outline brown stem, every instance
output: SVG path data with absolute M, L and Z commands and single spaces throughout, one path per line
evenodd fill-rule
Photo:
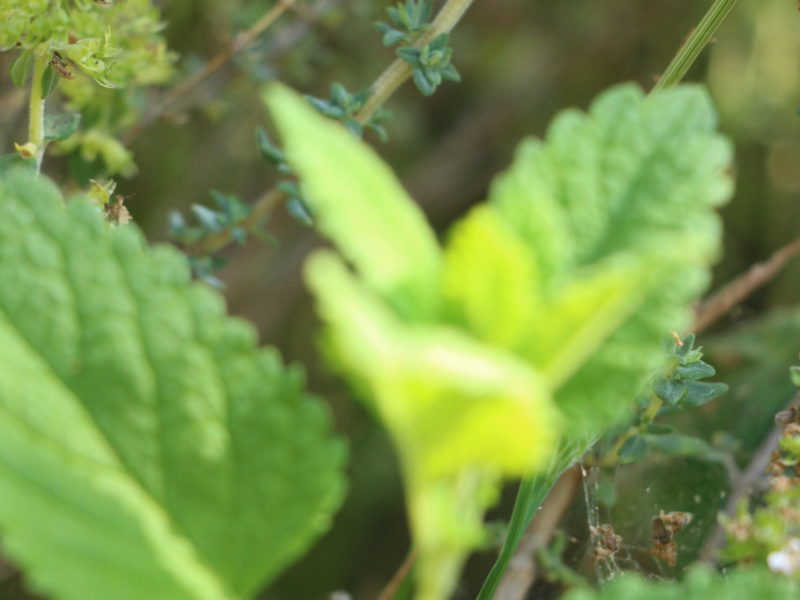
M 752 456 L 747 467 L 737 479 L 733 480 L 730 494 L 723 512 L 727 517 L 731 518 L 735 516 L 740 499 L 744 496 L 753 492 L 758 480 L 763 474 L 770 461 L 772 453 L 777 447 L 783 435 L 784 426 L 776 424 Z M 719 522 L 704 544 L 698 556 L 698 560 L 709 563 L 715 563 L 719 549 L 725 541 L 725 532 Z M 792 399 L 785 409 L 800 406 L 800 393 Z
M 375 80 L 371 88 L 371 94 L 365 105 L 356 115 L 356 120 L 363 124 L 367 122 L 374 113 L 412 74 L 412 68 L 404 61 L 397 59 Z M 475 0 L 447 0 L 433 21 L 430 28 L 417 44 L 422 47 L 437 36 L 451 31 Z M 252 231 L 260 225 L 264 217 L 279 203 L 285 199 L 285 193 L 273 188 L 260 196 L 254 203 L 252 214 L 239 225 L 247 231 Z M 231 241 L 231 230 L 226 230 L 207 237 L 188 250 L 195 255 L 211 253 L 221 249 Z
M 264 219 L 271 211 L 276 206 L 285 198 L 285 194 L 276 188 L 272 188 L 260 196 L 253 205 L 253 210 L 242 222 L 239 226 L 250 232 L 254 231 L 260 226 Z M 215 252 L 226 246 L 231 240 L 231 232 L 227 229 L 204 237 L 200 242 L 188 249 L 189 252 L 194 255 L 202 255 Z
M 203 68 L 174 88 L 142 118 L 135 129 L 126 136 L 125 142 L 129 143 L 148 125 L 157 120 L 175 106 L 181 100 L 230 61 L 234 56 L 252 46 L 256 39 L 286 12 L 293 7 L 296 0 L 281 0 L 250 27 L 236 35 L 229 44 L 208 61 Z
M 794 256 L 800 253 L 800 237 L 796 239 L 776 251 L 767 261 L 753 265 L 750 269 L 727 284 L 707 300 L 702 303 L 697 310 L 693 331 L 698 333 L 706 329 L 731 310 L 734 306 L 775 277 Z
M 408 576 L 416 560 L 416 553 L 411 550 L 407 555 L 402 563 L 398 568 L 377 598 L 377 600 L 392 600 L 402 584 Z
M 546 547 L 555 532 L 564 514 L 570 505 L 579 487 L 580 475 L 578 468 L 574 466 L 563 473 L 548 495 L 541 508 L 532 520 L 505 572 L 493 600 L 523 600 L 537 577 L 534 557 L 536 550 Z

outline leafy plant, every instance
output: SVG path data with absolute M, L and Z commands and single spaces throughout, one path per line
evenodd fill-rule
M 198 39 L 214 38 L 219 51 L 205 59 L 181 40 L 182 65 L 167 47 L 161 13 L 150 0 L 0 0 L 0 50 L 8 50 L 9 81 L 28 92 L 28 132 L 0 162 L 0 541 L 34 592 L 56 599 L 133 598 L 252 599 L 325 532 L 344 497 L 344 448 L 321 401 L 307 393 L 300 369 L 285 365 L 273 348 L 258 349 L 254 328 L 226 315 L 219 295 L 203 284 L 224 288 L 219 269 L 237 255 L 216 253 L 233 241 L 242 247 L 255 236 L 280 245 L 271 211 L 282 202 L 291 217 L 328 238 L 335 248 L 314 252 L 304 269 L 323 324 L 321 347 L 329 365 L 343 375 L 392 440 L 403 481 L 412 549 L 378 599 L 450 599 L 470 552 L 498 547 L 500 552 L 477 597 L 523 597 L 530 583 L 518 570 L 536 557 L 551 576 L 552 593 L 569 600 L 597 598 L 789 597 L 798 593 L 800 417 L 794 404 L 777 415 L 780 432 L 766 438 L 747 466 L 736 463 L 765 433 L 685 432 L 688 419 L 714 421 L 717 399 L 727 390 L 687 330 L 704 328 L 719 310 L 779 270 L 800 244 L 791 245 L 717 296 L 697 305 L 719 252 L 720 224 L 714 210 L 731 196 L 731 144 L 717 132 L 715 109 L 703 87 L 677 86 L 737 2 L 715 0 L 647 96 L 634 84 L 618 85 L 599 95 L 586 112 L 572 109 L 558 113 L 543 139 L 523 139 L 509 168 L 494 179 L 487 196 L 440 237 L 385 163 L 360 139 L 367 130 L 388 141 L 386 100 L 409 79 L 427 97 L 444 81 L 461 81 L 451 48 L 464 42 L 450 33 L 474 0 L 405 0 L 387 3 L 388 21 L 375 24 L 391 57 L 375 80 L 352 91 L 334 82 L 327 98 L 299 95 L 273 83 L 262 94 L 285 146 L 256 128 L 257 155 L 245 141 L 257 124 L 241 120 L 264 82 L 286 77 L 296 82 L 331 81 L 316 70 L 350 42 L 322 44 L 351 13 L 374 19 L 382 6 L 319 1 L 169 3 L 164 12 Z M 700 555 L 726 567 L 724 574 L 692 565 L 681 582 L 649 582 L 619 569 L 639 540 L 597 516 L 614 505 L 614 478 L 620 469 L 642 468 L 669 457 L 692 457 L 730 480 L 730 500 Z M 157 181 L 204 171 L 204 161 L 186 160 L 177 139 L 243 159 L 242 146 L 278 171 L 274 187 L 249 204 L 240 192 L 210 190 L 213 207 L 183 199 L 194 220 L 173 211 L 169 231 L 182 251 L 146 246 L 111 175 L 132 176 L 137 168 L 130 144 L 149 123 L 182 123 L 194 107 L 205 109 L 197 137 L 162 132 Z M 759 367 L 731 375 L 732 406 L 785 403 L 786 392 L 763 373 L 785 372 L 785 357 L 768 353 L 761 330 L 726 343 Z M 656 503 L 645 561 L 682 570 L 695 552 L 673 536 L 694 520 L 685 507 Z M 532 49 L 520 46 L 502 57 L 489 39 L 489 51 L 472 42 L 462 64 L 521 81 L 496 93 L 532 96 L 514 61 Z M 443 149 L 489 138 L 485 130 L 503 122 L 494 106 L 491 120 L 464 113 L 462 130 Z M 498 502 L 502 483 L 522 478 L 508 523 L 484 524 L 484 513 Z M 587 503 L 582 533 L 553 532 L 579 484 Z M 68 160 L 52 167 L 69 199 L 40 171 L 49 145 Z M 367 504 L 355 497 L 341 517 L 368 529 Z M 786 186 L 785 155 L 769 155 L 770 176 Z M 697 522 L 721 506 L 696 495 Z M 324 566 L 333 571 L 348 557 L 344 546 Z M 235 191 L 236 176 L 225 172 L 216 188 Z M 773 324 L 791 343 L 793 318 Z M 427 169 L 429 157 L 409 145 L 409 153 Z M 389 478 L 388 456 L 370 457 Z M 292 46 L 300 49 L 290 62 L 276 62 Z M 356 43 L 366 59 L 382 52 Z M 585 541 L 584 561 L 568 558 Z M 508 593 L 507 584 L 525 580 L 522 591 Z M 569 23 L 582 39 L 585 19 Z M 592 572 L 608 585 L 591 590 Z M 766 486 L 757 486 L 762 465 L 767 465 Z M 4 95 L 5 107 L 23 96 Z
M 11 79 L 19 88 L 31 84 L 29 139 L 26 144 L 27 151 L 40 165 L 47 141 L 72 139 L 61 150 L 79 149 L 85 160 L 92 161 L 101 156 L 109 171 L 132 174 L 135 170 L 130 154 L 112 135 L 112 128 L 134 120 L 138 114 L 129 95 L 104 96 L 95 84 L 108 88 L 163 83 L 171 74 L 171 64 L 174 58 L 167 50 L 160 32 L 163 26 L 150 0 L 103 1 L 83 0 L 3 0 L 0 4 L 0 50 L 20 49 L 10 68 Z M 45 134 L 44 101 L 62 80 L 69 110 L 84 112 L 85 131 L 63 131 L 56 138 Z M 68 121 L 77 118 L 71 114 L 60 117 Z
M 555 120 L 546 143 L 524 142 L 510 171 L 495 182 L 488 203 L 475 209 L 455 228 L 443 252 L 422 216 L 378 158 L 345 133 L 320 119 L 284 90 L 273 89 L 266 98 L 285 140 L 287 160 L 300 175 L 304 195 L 316 215 L 319 229 L 332 239 L 361 276 L 355 279 L 340 259 L 325 253 L 312 258 L 306 273 L 328 327 L 327 346 L 336 363 L 370 396 L 370 402 L 394 438 L 403 467 L 410 518 L 419 560 L 420 599 L 447 597 L 464 554 L 480 540 L 480 518 L 493 496 L 478 491 L 496 486 L 499 476 L 528 475 L 542 468 L 556 446 L 555 427 L 570 440 L 597 433 L 617 417 L 661 358 L 657 332 L 686 323 L 685 307 L 707 282 L 706 265 L 716 252 L 718 225 L 709 208 L 724 200 L 731 188 L 723 172 L 729 158 L 729 146 L 713 132 L 714 116 L 706 96 L 692 87 L 663 93 L 646 101 L 635 87 L 625 86 L 607 92 L 595 102 L 588 116 L 568 111 Z M 664 246 L 682 250 L 665 255 Z
M 257 350 L 251 326 L 225 316 L 219 296 L 189 280 L 184 260 L 171 248 L 146 249 L 135 227 L 109 228 L 95 204 L 79 199 L 64 205 L 52 183 L 21 173 L 6 175 L 0 184 L 0 380 L 0 522 L 5 550 L 23 566 L 35 588 L 59 598 L 248 598 L 296 557 L 325 529 L 342 496 L 343 443 L 329 434 L 329 420 L 318 400 L 305 394 L 299 370 L 284 367 L 274 350 Z

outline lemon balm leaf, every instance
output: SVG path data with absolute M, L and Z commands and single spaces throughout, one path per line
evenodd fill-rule
M 719 251 L 720 223 L 713 209 L 728 198 L 732 187 L 725 171 L 731 159 L 730 144 L 715 131 L 716 119 L 708 94 L 699 87 L 686 86 L 667 90 L 647 99 L 637 87 L 623 84 L 603 93 L 585 114 L 572 109 L 559 114 L 550 127 L 545 141 L 524 141 L 511 168 L 494 182 L 489 200 L 526 244 L 540 275 L 539 283 L 548 316 L 539 330 L 531 333 L 530 354 L 535 364 L 546 370 L 553 356 L 573 356 L 558 368 L 556 401 L 578 431 L 598 430 L 612 422 L 636 394 L 645 377 L 656 369 L 661 355 L 660 340 L 672 330 L 682 330 L 689 325 L 691 303 L 703 292 L 709 280 L 709 266 Z M 584 323 L 561 320 L 558 315 L 567 311 L 575 318 L 582 311 Z M 595 332 L 581 343 L 566 330 Z M 593 329 L 591 324 L 614 323 L 603 330 Z
M 488 204 L 477 208 L 455 226 L 442 254 L 413 203 L 399 189 L 392 175 L 363 144 L 315 114 L 283 88 L 274 87 L 265 95 L 284 137 L 289 161 L 300 177 L 321 229 L 355 267 L 355 275 L 330 255 L 310 262 L 308 277 L 327 327 L 330 354 L 368 398 L 391 433 L 404 468 L 410 517 L 419 557 L 418 598 L 447 597 L 466 552 L 477 544 L 480 518 L 500 477 L 539 473 L 559 445 L 557 432 L 567 433 L 560 446 L 565 450 L 544 477 L 553 479 L 632 403 L 645 380 L 661 365 L 661 339 L 688 324 L 690 303 L 704 290 L 719 244 L 719 222 L 712 209 L 728 197 L 731 185 L 725 172 L 730 156 L 729 144 L 715 133 L 715 116 L 706 92 L 692 86 L 666 91 L 647 101 L 636 86 L 619 86 L 601 95 L 588 112 L 566 111 L 556 118 L 545 141 L 523 141 L 512 166 L 493 184 Z M 514 445 L 525 437 L 538 458 L 524 460 Z M 526 526 L 537 507 L 521 503 L 518 524 Z M 474 488 L 485 491 L 469 502 L 459 495 Z
M 310 287 L 318 298 L 319 311 L 327 326 L 327 342 L 335 360 L 370 397 L 370 403 L 391 434 L 398 453 L 405 481 L 409 517 L 418 559 L 419 598 L 442 598 L 455 582 L 466 552 L 482 541 L 482 518 L 484 510 L 495 502 L 500 477 L 525 475 L 543 467 L 557 443 L 560 422 L 543 381 L 522 361 L 508 353 L 480 343 L 456 329 L 445 326 L 409 326 L 401 321 L 381 298 L 350 273 L 340 258 L 324 251 L 310 258 L 306 271 Z
M 419 480 L 431 480 L 456 476 L 462 468 L 483 468 L 507 475 L 521 475 L 535 470 L 549 454 L 556 441 L 557 414 L 550 405 L 547 390 L 525 364 L 512 356 L 479 344 L 455 330 L 444 327 L 405 328 L 381 303 L 379 298 L 362 286 L 334 255 L 323 253 L 312 257 L 307 268 L 308 283 L 320 299 L 320 313 L 329 326 L 328 337 L 338 356 L 347 357 L 349 374 L 366 380 L 374 394 L 373 401 L 382 420 L 393 434 L 408 474 Z
M 616 264 L 599 265 L 583 276 L 579 276 L 549 297 L 543 306 L 540 316 L 527 331 L 528 336 L 522 352 L 541 372 L 553 388 L 558 388 L 574 374 L 642 302 L 642 289 L 649 276 L 641 264 L 625 262 Z
M 480 206 L 455 225 L 448 237 L 441 283 L 442 309 L 444 318 L 471 331 L 478 339 L 500 347 L 515 349 L 525 345 L 530 338 L 530 329 L 535 321 L 542 313 L 542 301 L 537 288 L 538 274 L 525 245 L 491 206 Z
M 284 366 L 274 350 L 257 348 L 253 328 L 226 315 L 219 295 L 189 280 L 184 258 L 170 248 L 147 249 L 135 227 L 111 229 L 94 206 L 78 199 L 65 206 L 49 181 L 16 172 L 0 180 L 0 349 L 0 528 L 8 554 L 23 566 L 33 587 L 57 599 L 112 598 L 236 599 L 251 597 L 325 530 L 342 497 L 343 444 L 329 433 L 330 421 L 320 401 L 304 393 L 301 373 Z
M 394 175 L 373 150 L 358 140 L 342 126 L 321 116 L 311 107 L 286 88 L 274 84 L 265 96 L 265 101 L 275 117 L 277 125 L 283 137 L 288 161 L 301 175 L 303 196 L 318 220 L 317 227 L 333 240 L 366 281 L 406 315 L 413 318 L 431 314 L 434 308 L 441 257 L 435 236 L 421 211 L 408 196 Z
M 670 331 L 684 331 L 691 321 L 690 307 L 709 283 L 709 266 L 719 252 L 720 224 L 712 209 L 728 199 L 732 185 L 726 172 L 731 156 L 730 144 L 716 132 L 716 118 L 709 96 L 701 87 L 679 86 L 645 99 L 640 89 L 625 84 L 604 92 L 585 114 L 571 109 L 560 114 L 550 127 L 545 141 L 529 140 L 520 145 L 512 167 L 494 182 L 489 199 L 525 243 L 539 273 L 548 320 L 532 335 L 528 355 L 552 382 L 556 404 L 565 414 L 573 440 L 591 439 L 620 416 L 662 360 L 661 341 Z M 512 525 L 500 556 L 481 590 L 479 600 L 491 599 L 521 537 L 542 500 L 541 494 L 530 494 L 530 500 L 520 496 L 511 519 Z M 522 489 L 548 488 L 588 447 L 579 443 L 547 476 L 524 481 Z

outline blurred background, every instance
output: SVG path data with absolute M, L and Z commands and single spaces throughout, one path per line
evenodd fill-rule
M 491 179 L 506 166 L 522 136 L 543 136 L 551 116 L 564 107 L 582 107 L 607 86 L 632 80 L 648 90 L 710 4 L 710 0 L 477 0 L 452 36 L 453 60 L 464 80 L 459 84 L 446 83 L 429 99 L 408 83 L 389 100 L 388 143 L 366 135 L 440 231 L 483 199 Z M 250 202 L 279 182 L 281 176 L 258 156 L 255 127 L 270 127 L 257 92 L 266 80 L 279 79 L 305 93 L 327 98 L 330 84 L 338 81 L 352 91 L 367 87 L 394 58 L 374 26 L 390 3 L 376 0 L 305 0 L 282 16 L 246 50 L 236 55 L 148 125 L 129 118 L 120 137 L 127 140 L 124 173 L 112 175 L 133 217 L 152 241 L 167 241 L 171 211 L 187 213 L 193 203 L 209 204 L 211 188 Z M 591 485 L 589 507 L 623 536 L 622 566 L 665 576 L 677 573 L 702 549 L 734 479 L 770 430 L 773 414 L 789 402 L 793 391 L 786 372 L 800 348 L 800 258 L 697 340 L 732 391 L 706 407 L 674 417 L 680 431 L 707 441 L 715 452 L 667 452 L 618 470 Z M 341 381 L 327 372 L 316 349 L 317 323 L 300 275 L 305 257 L 322 242 L 314 232 L 277 205 L 265 225 L 275 243 L 252 239 L 222 252 L 228 264 L 218 272 L 231 312 L 255 322 L 265 343 L 276 345 L 288 360 L 306 365 L 310 389 L 330 403 L 337 429 L 350 441 L 350 492 L 331 532 L 264 594 L 264 598 L 292 600 L 326 599 L 334 590 L 345 590 L 358 600 L 375 598 L 409 551 L 401 484 L 388 440 Z M 737 192 L 722 212 L 725 225 L 725 251 L 714 273 L 717 287 L 800 235 L 800 13 L 790 0 L 741 0 L 687 78 L 708 85 L 720 112 L 721 129 L 735 141 Z M 128 99 L 141 115 L 230 44 L 231 40 L 274 6 L 275 2 L 228 0 L 161 0 L 167 43 L 176 54 L 173 77 L 160 88 L 140 89 Z M 650 520 L 660 509 L 691 511 L 696 518 L 680 539 L 677 567 L 667 567 L 647 554 Z M 595 577 L 588 557 L 587 504 L 579 492 L 561 524 L 566 540 L 565 561 L 585 577 Z M 112 171 L 102 157 L 90 159 L 67 147 L 47 161 L 46 171 L 65 186 L 83 187 L 90 176 Z M 0 140 L 6 149 L 24 136 L 24 95 L 4 77 L 0 97 Z M 458 598 L 473 598 L 497 553 L 491 544 L 468 565 Z M 0 570 L 0 599 L 32 598 L 10 565 Z M 561 584 L 540 577 L 530 597 L 557 597 Z M 509 514 L 515 488 L 511 484 L 491 518 L 501 522 Z M 122 91 L 102 90 L 109 104 Z

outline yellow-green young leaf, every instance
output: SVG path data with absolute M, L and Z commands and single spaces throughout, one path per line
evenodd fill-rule
M 264 99 L 273 114 L 284 141 L 287 159 L 300 176 L 304 198 L 314 214 L 319 229 L 332 239 L 370 285 L 380 292 L 395 308 L 410 318 L 429 316 L 434 308 L 440 264 L 440 251 L 434 234 L 419 209 L 408 196 L 391 171 L 371 149 L 357 139 L 341 125 L 323 117 L 294 93 L 277 84 L 269 87 Z
M 605 264 L 594 266 L 556 290 L 549 290 L 539 276 L 534 258 L 511 224 L 491 205 L 482 205 L 456 224 L 448 240 L 442 277 L 443 314 L 445 319 L 465 328 L 482 341 L 514 351 L 537 367 L 552 388 L 556 388 L 574 372 L 642 301 L 642 291 L 648 275 L 639 260 L 607 260 Z
M 625 84 L 600 95 L 586 115 L 575 110 L 561 113 L 551 125 L 545 142 L 524 141 L 510 170 L 497 179 L 489 199 L 525 242 L 540 274 L 541 291 L 547 307 L 541 329 L 532 333 L 530 354 L 536 366 L 549 370 L 549 356 L 559 356 L 556 401 L 576 430 L 596 430 L 612 421 L 635 395 L 644 377 L 656 368 L 661 356 L 660 340 L 672 330 L 682 330 L 689 325 L 691 303 L 704 290 L 709 278 L 708 266 L 718 253 L 720 225 L 712 209 L 727 198 L 732 187 L 725 172 L 730 160 L 730 145 L 715 132 L 715 117 L 708 95 L 700 87 L 678 87 L 646 99 L 637 87 Z M 571 312 L 581 304 L 578 335 L 569 335 L 570 319 L 562 320 L 558 313 Z M 592 283 L 593 290 L 581 301 L 581 280 Z M 605 311 L 610 311 L 612 327 L 594 328 L 603 324 Z M 591 316 L 590 302 L 598 301 L 597 316 Z M 606 275 L 602 273 L 608 264 L 618 265 Z M 617 278 L 622 293 L 612 293 Z M 572 298 L 565 308 L 559 308 L 568 296 Z M 581 331 L 593 332 L 584 341 Z
M 649 274 L 638 261 L 608 261 L 607 265 L 596 265 L 583 276 L 578 276 L 556 292 L 552 292 L 546 303 L 542 301 L 542 311 L 528 330 L 522 353 L 539 369 L 552 388 L 557 389 L 577 370 L 641 303 Z
M 447 597 L 455 583 L 466 553 L 482 540 L 482 512 L 495 501 L 500 476 L 520 476 L 540 469 L 555 448 L 559 434 L 559 418 L 545 386 L 536 373 L 516 356 L 480 343 L 452 327 L 403 323 L 377 293 L 357 281 L 338 257 L 326 252 L 314 254 L 307 264 L 307 279 L 318 300 L 320 314 L 328 325 L 327 340 L 338 363 L 372 395 L 371 404 L 391 434 L 398 451 L 405 481 L 408 509 L 417 557 L 417 599 L 434 600 Z
M 343 445 L 329 434 L 329 420 L 320 402 L 304 393 L 301 373 L 284 367 L 274 351 L 257 349 L 252 327 L 225 316 L 220 296 L 190 281 L 184 259 L 170 248 L 148 250 L 134 227 L 111 230 L 91 204 L 78 200 L 64 206 L 55 187 L 43 180 L 15 172 L 0 180 L 0 394 L 0 528 L 4 548 L 24 569 L 33 587 L 58 600 L 122 599 L 233 600 L 251 597 L 324 531 L 342 494 Z
M 538 287 L 538 273 L 527 247 L 491 206 L 482 206 L 475 209 L 455 226 L 449 236 L 442 275 L 443 310 L 445 319 L 470 330 L 478 339 L 504 348 L 515 349 L 525 346 L 531 335 L 530 330 L 535 318 L 542 316 L 542 300 Z
M 313 256 L 307 267 L 308 282 L 320 301 L 320 313 L 329 325 L 329 339 L 337 355 L 346 359 L 345 368 L 356 377 L 365 379 L 374 396 L 375 407 L 396 442 L 407 477 L 423 482 L 456 477 L 464 469 L 483 469 L 496 474 L 523 475 L 537 469 L 550 454 L 558 439 L 558 416 L 550 402 L 547 390 L 534 371 L 514 356 L 478 343 L 457 330 L 446 327 L 405 326 L 382 305 L 379 298 L 358 283 L 335 256 L 325 253 Z

